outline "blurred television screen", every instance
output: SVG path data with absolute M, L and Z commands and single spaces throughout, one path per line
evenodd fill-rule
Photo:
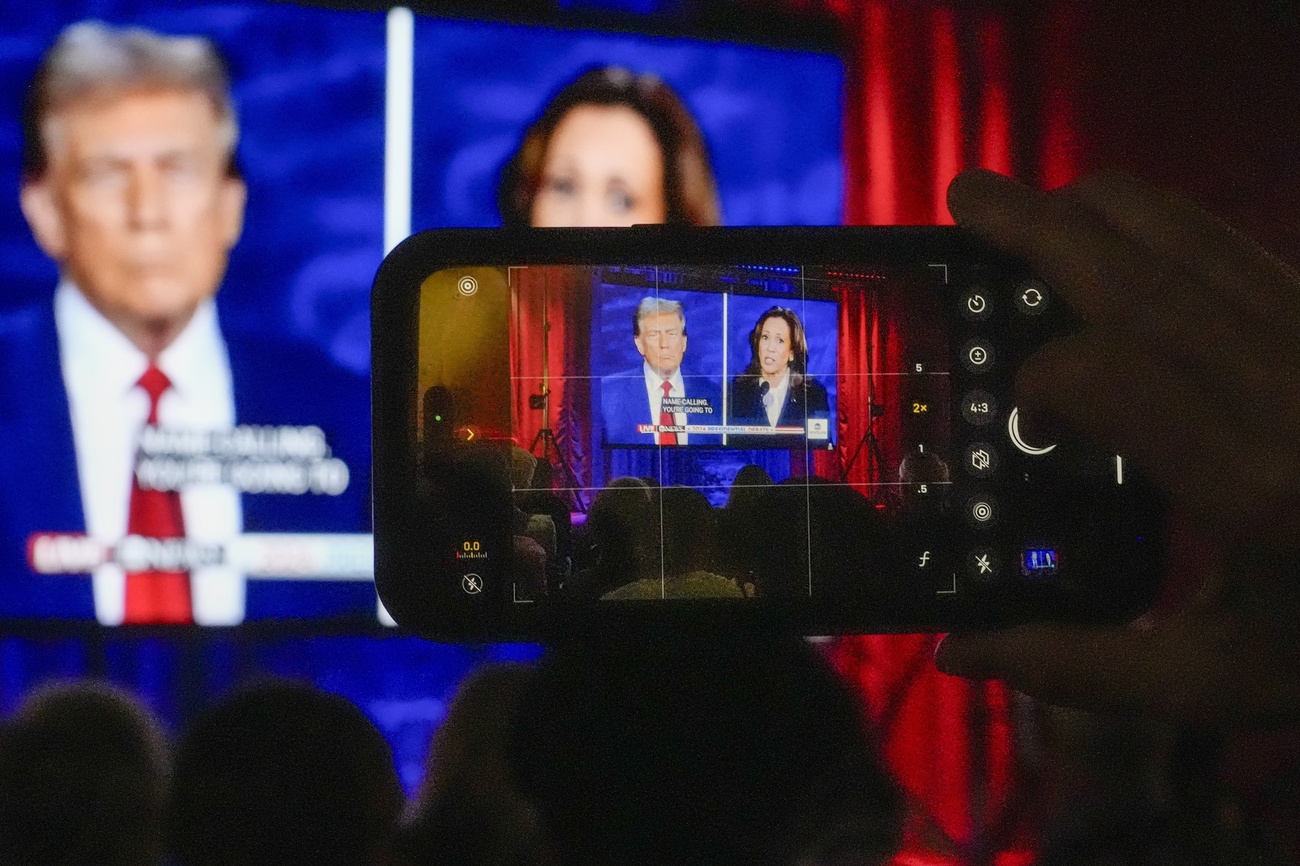
M 730 224 L 838 223 L 842 201 L 841 62 L 833 53 L 676 36 L 657 36 L 261 2 L 202 4 L 83 1 L 11 7 L 0 13 L 0 183 L 12 206 L 0 209 L 0 251 L 7 289 L 0 301 L 0 508 L 0 619 L 232 625 L 259 619 L 339 620 L 361 624 L 384 618 L 373 593 L 369 506 L 369 291 L 375 270 L 396 237 L 430 227 L 501 225 L 506 168 L 557 94 L 587 70 L 612 68 L 671 90 L 699 132 L 706 167 L 716 183 L 715 219 Z M 209 178 L 228 208 L 204 237 L 207 260 L 183 231 L 187 212 L 172 191 L 145 197 L 151 178 L 176 178 L 178 159 L 152 149 L 171 109 L 140 96 L 194 91 L 131 54 L 132 27 L 163 38 L 201 36 L 224 58 L 238 131 L 232 172 Z M 106 263 L 154 244 L 191 266 L 211 259 L 210 274 L 187 284 L 197 300 L 154 345 L 145 311 L 117 303 Z M 65 67 L 82 73 L 51 86 L 40 124 L 23 129 L 33 76 L 67 28 L 88 19 L 104 23 L 98 35 L 76 30 Z M 122 297 L 140 299 L 163 265 L 136 257 Z M 76 209 L 91 176 L 111 178 L 93 210 Z M 143 374 L 155 365 L 166 377 L 153 395 Z M 51 116 L 66 124 L 66 142 L 48 135 Z M 93 238 L 107 238 L 109 255 L 84 252 Z M 210 148 L 221 133 L 218 109 L 212 134 L 194 146 Z M 665 184 L 679 183 L 677 163 L 663 166 Z M 46 161 L 32 162 L 34 136 Z M 103 63 L 102 81 L 83 74 Z

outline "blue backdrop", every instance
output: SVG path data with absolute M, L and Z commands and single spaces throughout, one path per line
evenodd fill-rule
M 415 98 L 414 102 L 412 227 L 416 230 L 440 226 L 499 226 L 496 195 L 499 172 L 552 95 L 584 70 L 595 65 L 617 65 L 658 75 L 680 95 L 700 126 L 712 158 L 726 225 L 838 224 L 842 217 L 841 103 L 842 63 L 834 56 L 713 42 L 419 19 L 415 31 Z

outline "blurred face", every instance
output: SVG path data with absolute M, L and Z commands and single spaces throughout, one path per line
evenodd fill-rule
M 791 334 L 789 325 L 784 319 L 777 317 L 770 317 L 763 322 L 759 338 L 758 355 L 761 372 L 764 377 L 778 378 L 783 375 L 794 355 L 791 343 Z
M 80 288 L 90 302 L 146 353 L 155 355 L 178 335 L 202 301 L 214 295 L 225 271 L 228 253 L 241 231 L 245 192 L 241 181 L 226 176 L 227 153 L 222 144 L 218 118 L 209 100 L 202 93 L 161 90 L 129 93 L 112 101 L 76 103 L 48 117 L 43 131 L 49 160 L 45 174 L 23 186 L 22 206 L 39 244 Z
M 666 380 L 671 378 L 679 368 L 686 349 L 687 340 L 682 319 L 673 313 L 654 313 L 640 319 L 640 333 L 634 337 L 636 347 L 645 360 L 658 375 Z
M 540 187 L 532 205 L 531 224 L 538 227 L 612 227 L 663 223 L 667 217 L 663 155 L 649 123 L 638 113 L 627 106 L 578 105 L 564 116 L 551 135 L 543 162 Z

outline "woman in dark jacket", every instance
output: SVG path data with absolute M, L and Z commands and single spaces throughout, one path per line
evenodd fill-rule
M 796 313 L 789 308 L 773 306 L 761 314 L 749 335 L 751 361 L 746 370 L 732 380 L 728 398 L 728 424 L 770 428 L 775 432 L 729 435 L 728 444 L 744 447 L 761 447 L 766 446 L 795 447 L 803 443 L 807 435 L 808 419 L 829 419 L 829 405 L 826 388 L 806 373 L 808 353 L 805 331 Z

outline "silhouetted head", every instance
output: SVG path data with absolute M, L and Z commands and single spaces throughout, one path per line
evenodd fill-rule
M 142 866 L 159 863 L 163 853 L 163 830 L 169 763 L 165 739 L 154 717 L 131 695 L 105 683 L 80 682 L 51 685 L 32 694 L 0 732 L 0 863 L 105 866 Z
M 531 487 L 534 473 L 538 462 L 536 457 L 526 450 L 518 446 L 511 446 L 510 453 L 510 475 L 513 490 L 523 490 Z
M 853 852 L 853 863 L 880 863 L 895 845 L 899 798 L 873 751 L 858 702 L 821 657 L 801 639 L 734 633 L 707 635 L 680 628 L 669 633 L 645 630 L 611 639 L 557 646 L 544 659 L 516 709 L 511 759 L 522 790 L 538 809 L 545 841 L 555 862 L 585 866 L 794 865 L 817 862 L 829 851 Z
M 596 494 L 589 512 L 587 523 L 589 539 L 596 549 L 597 562 L 602 576 L 617 585 L 636 578 L 647 567 L 651 550 L 658 551 L 658 508 L 652 505 L 652 493 L 640 478 L 622 477 L 613 480 Z
M 349 701 L 302 683 L 271 681 L 240 689 L 201 714 L 185 733 L 177 749 L 171 827 L 174 852 L 182 866 L 272 866 L 318 866 L 374 863 L 387 854 L 403 799 L 388 743 L 365 715 Z
M 663 572 L 670 577 L 709 568 L 716 521 L 715 511 L 704 495 L 693 488 L 675 485 L 663 488 L 661 493 Z
M 770 475 L 761 467 L 753 464 L 747 464 L 738 471 L 729 490 L 726 508 L 731 510 L 744 509 L 758 502 L 765 491 L 772 487 L 774 482 Z
M 947 483 L 950 479 L 949 467 L 937 454 L 913 448 L 905 455 L 899 465 L 899 479 L 901 484 L 904 509 L 909 512 L 941 509 L 947 494 Z M 920 492 L 924 484 L 926 492 Z
M 532 666 L 519 664 L 490 664 L 479 668 L 462 682 L 431 745 L 425 777 L 404 827 L 404 851 L 413 866 L 434 866 L 452 862 L 466 866 L 529 866 L 538 862 L 538 835 L 535 809 L 521 797 L 507 758 L 512 719 L 520 696 L 534 673 Z

